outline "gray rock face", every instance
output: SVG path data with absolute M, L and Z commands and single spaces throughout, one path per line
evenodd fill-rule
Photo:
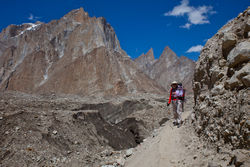
M 225 33 L 223 39 L 222 48 L 225 53 L 226 51 L 225 55 L 226 54 L 234 47 L 236 43 L 237 37 L 234 33 Z
M 194 126 L 198 134 L 206 138 L 217 145 L 217 146 L 228 145 L 233 149 L 249 149 L 249 127 L 248 123 L 250 118 L 249 108 L 250 94 L 249 90 L 250 66 L 249 60 L 250 52 L 250 40 L 248 35 L 249 31 L 248 27 L 250 16 L 249 14 L 250 8 L 248 9 L 239 15 L 239 16 L 229 23 L 221 28 L 215 36 L 208 40 L 202 51 L 196 66 L 194 76 L 195 118 Z
M 192 83 L 194 70 L 195 62 L 183 56 L 179 58 L 169 47 L 166 47 L 158 60 L 155 60 L 151 49 L 145 56 L 144 54 L 135 60 L 135 61 L 138 65 L 141 71 L 148 75 L 150 78 L 154 80 L 165 89 L 168 90 L 170 89 L 170 84 L 175 80 L 179 82 L 182 82 L 188 93 L 192 92 Z
M 245 41 L 240 43 L 229 53 L 229 54 L 227 58 L 228 64 L 229 62 L 229 67 L 234 67 L 238 65 L 238 64 L 242 64 L 244 62 L 248 62 L 250 59 L 250 41 Z

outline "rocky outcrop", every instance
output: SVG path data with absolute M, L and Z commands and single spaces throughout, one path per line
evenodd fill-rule
M 98 94 L 110 95 L 143 92 L 159 93 L 163 91 L 155 82 L 139 71 L 134 63 L 121 48 L 114 30 L 106 21 L 104 18 L 88 17 L 90 16 L 82 8 L 72 11 L 58 20 L 54 20 L 47 24 L 38 22 L 34 24 L 10 25 L 0 33 L 0 91 L 13 90 L 31 93 L 48 93 L 79 94 L 83 95 Z
M 161 55 L 159 59 L 154 59 L 153 52 L 151 48 L 146 55 L 142 55 L 136 59 L 135 60 L 135 61 L 138 65 L 141 71 L 148 75 L 150 78 L 154 80 L 160 85 L 167 90 L 171 89 L 170 88 L 170 84 L 175 80 L 179 82 L 182 82 L 188 93 L 192 93 L 192 83 L 194 70 L 195 62 L 183 56 L 179 57 L 168 47 L 166 47 Z
M 208 40 L 202 51 L 195 69 L 194 80 L 195 114 L 197 119 L 195 122 L 195 127 L 198 134 L 205 137 L 210 141 L 215 143 L 219 147 L 225 144 L 230 145 L 234 149 L 249 149 L 250 142 L 249 137 L 249 117 L 249 103 L 250 99 L 249 95 L 250 63 L 250 33 L 249 25 L 250 19 L 250 8 L 239 14 L 239 16 L 221 28 L 215 36 Z

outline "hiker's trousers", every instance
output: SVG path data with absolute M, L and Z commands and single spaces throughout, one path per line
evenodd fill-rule
M 181 100 L 172 100 L 173 111 L 175 122 L 180 123 L 181 123 L 182 119 L 181 120 L 181 115 L 183 111 L 183 101 Z

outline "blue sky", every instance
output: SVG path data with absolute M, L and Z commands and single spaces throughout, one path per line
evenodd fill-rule
M 135 58 L 142 54 L 147 52 L 151 47 L 154 49 L 155 57 L 158 58 L 162 52 L 165 46 L 169 46 L 178 56 L 186 56 L 194 60 L 198 59 L 200 49 L 206 42 L 206 40 L 210 38 L 225 24 L 247 8 L 250 4 L 250 0 L 0 0 L 0 30 L 6 27 L 10 24 L 20 24 L 30 22 L 34 22 L 38 20 L 46 23 L 54 19 L 58 19 L 73 9 L 82 7 L 92 16 L 104 16 L 110 24 L 114 27 L 122 48 L 133 58 Z

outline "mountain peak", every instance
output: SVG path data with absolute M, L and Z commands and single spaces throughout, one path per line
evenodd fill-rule
M 148 52 L 153 52 L 153 48 L 151 47 Z
M 85 12 L 83 8 L 81 7 L 77 9 L 75 9 L 69 12 L 70 13 L 77 15 L 84 15 L 88 12 Z
M 149 48 L 151 49 L 145 54 L 146 57 L 152 61 L 155 59 L 154 56 L 153 48 Z
M 151 47 L 150 49 L 145 55 L 144 53 L 136 59 L 135 60 L 135 61 L 139 67 L 140 70 L 141 68 L 141 71 L 145 71 L 146 70 L 154 64 L 156 60 L 155 61 L 153 49 Z
M 172 53 L 174 53 L 174 51 L 168 46 L 165 47 L 163 52 Z
M 87 18 L 89 18 L 89 14 L 87 12 L 86 13 L 82 7 L 81 8 L 73 10 L 66 14 L 63 18 L 69 18 L 69 19 L 73 18 L 73 20 L 75 20 L 77 22 L 82 22 Z
M 170 60 L 178 58 L 176 54 L 174 54 L 176 53 L 172 51 L 169 46 L 166 46 L 163 51 L 159 59 L 163 59 L 167 58 L 168 59 L 172 59 Z
M 169 46 L 167 46 L 163 49 L 166 50 L 171 50 Z
M 137 62 L 142 60 L 143 58 L 145 62 L 146 59 L 147 61 L 147 63 L 153 63 L 151 62 L 155 60 L 154 55 L 153 48 L 149 48 L 151 49 L 145 54 L 144 53 L 139 56 L 139 57 L 134 60 L 137 61 Z

